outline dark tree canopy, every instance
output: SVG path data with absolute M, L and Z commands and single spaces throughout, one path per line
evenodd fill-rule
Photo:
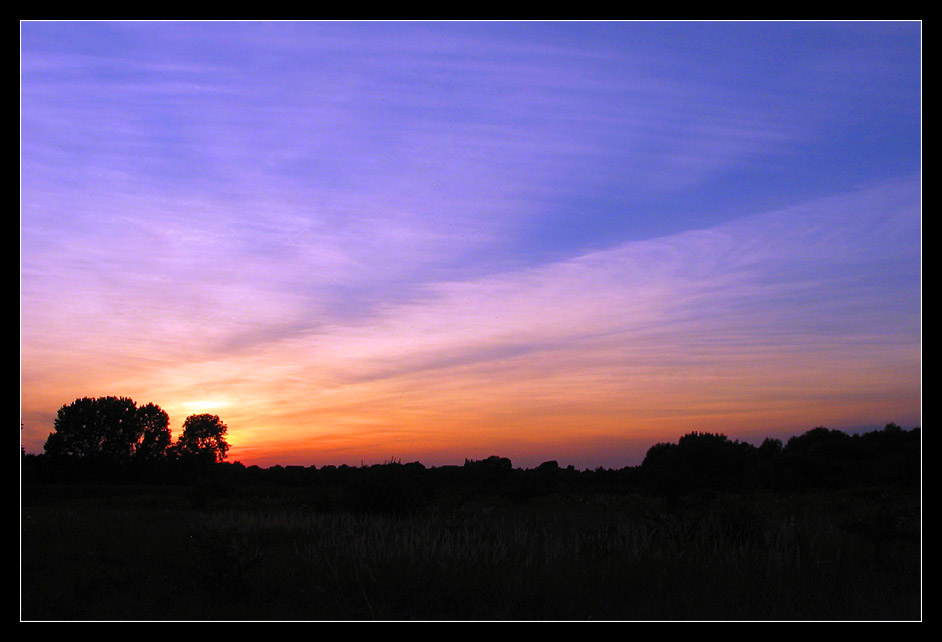
M 225 438 L 229 429 L 217 415 L 205 414 L 187 416 L 183 425 L 183 431 L 177 442 L 176 447 L 180 456 L 193 456 L 204 457 L 216 462 L 221 462 L 225 460 L 229 446 Z
M 138 409 L 138 419 L 143 433 L 135 455 L 139 458 L 146 460 L 155 460 L 166 456 L 171 445 L 171 432 L 169 426 L 169 415 L 155 404 L 150 403 Z
M 54 424 L 54 432 L 50 434 L 44 447 L 46 453 L 53 456 L 72 456 L 127 461 L 137 457 L 152 458 L 164 454 L 170 442 L 169 420 L 167 414 L 153 403 L 139 408 L 131 398 L 110 396 L 97 398 L 81 398 L 59 409 Z

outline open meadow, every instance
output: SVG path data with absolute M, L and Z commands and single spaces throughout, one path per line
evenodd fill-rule
M 418 510 L 392 512 L 328 507 L 322 494 L 306 487 L 228 488 L 47 485 L 30 488 L 22 507 L 21 607 L 23 620 L 558 620 L 919 619 L 921 606 L 921 560 L 918 493 L 904 490 L 862 489 L 809 493 L 751 493 L 669 498 L 632 494 L 547 494 L 522 501 L 494 495 L 440 498 Z

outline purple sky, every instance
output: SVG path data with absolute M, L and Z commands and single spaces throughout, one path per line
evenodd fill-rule
M 648 445 L 704 428 L 744 439 L 800 433 L 817 425 L 855 430 L 894 421 L 910 428 L 921 421 L 921 23 L 396 22 L 392 23 L 24 22 L 21 26 L 21 406 L 23 446 L 39 453 L 58 407 L 82 396 L 123 395 L 167 409 L 175 432 L 191 412 L 214 412 L 230 425 L 231 457 L 247 463 L 355 464 L 397 458 L 439 465 L 497 453 L 525 466 L 551 458 L 585 467 L 637 464 Z

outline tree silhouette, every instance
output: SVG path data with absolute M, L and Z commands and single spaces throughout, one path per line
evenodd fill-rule
M 651 487 L 671 493 L 686 493 L 694 491 L 725 490 L 743 487 L 750 456 L 755 448 L 749 444 L 727 439 L 726 435 L 704 432 L 691 432 L 681 437 L 677 444 L 659 443 L 649 448 L 641 467 L 643 477 Z M 772 442 L 765 447 L 774 449 L 776 445 Z
M 171 432 L 169 426 L 169 416 L 157 405 L 150 403 L 139 408 L 137 412 L 142 431 L 142 436 L 135 454 L 136 458 L 143 460 L 156 460 L 165 456 L 168 452 L 171 445 Z
M 127 462 L 140 453 L 149 457 L 156 456 L 165 451 L 169 443 L 169 432 L 167 414 L 153 403 L 139 409 L 131 398 L 110 396 L 97 398 L 81 398 L 60 408 L 54 422 L 54 432 L 50 434 L 44 446 L 45 452 L 51 456 L 73 456 Z
M 221 462 L 225 460 L 229 446 L 225 438 L 228 431 L 228 428 L 217 415 L 205 414 L 187 416 L 183 424 L 183 431 L 176 444 L 176 450 L 182 457 L 193 457 L 204 458 L 208 461 Z

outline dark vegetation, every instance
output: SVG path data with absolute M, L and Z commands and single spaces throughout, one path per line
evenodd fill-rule
M 528 471 L 499 456 L 441 468 L 393 461 L 374 466 L 276 466 L 265 469 L 226 462 L 225 425 L 214 415 L 191 416 L 175 445 L 159 408 L 110 397 L 62 407 L 43 455 L 22 455 L 21 617 L 28 620 L 373 619 L 478 620 L 797 619 L 912 620 L 921 618 L 921 433 L 890 424 L 882 430 L 853 435 L 820 427 L 782 442 L 768 438 L 758 447 L 711 433 L 689 433 L 676 442 L 652 445 L 641 466 L 581 471 L 550 461 Z

